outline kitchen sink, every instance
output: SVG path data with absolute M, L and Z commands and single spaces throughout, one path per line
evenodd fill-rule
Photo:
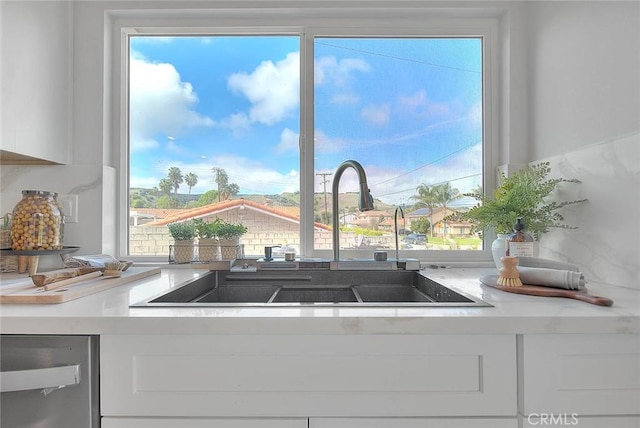
M 417 271 L 406 271 L 402 270 L 384 271 L 355 270 L 347 271 L 323 270 L 297 271 L 212 271 L 182 284 L 172 290 L 133 305 L 133 307 L 188 307 L 211 306 L 229 307 L 238 306 L 384 306 L 453 307 L 468 306 L 492 306 L 479 299 L 448 287 L 422 275 Z

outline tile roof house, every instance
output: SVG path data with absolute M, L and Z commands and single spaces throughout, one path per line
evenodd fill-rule
M 294 247 L 299 251 L 300 241 L 300 212 L 298 207 L 275 207 L 243 199 L 233 199 L 190 209 L 158 210 L 142 209 L 132 210 L 131 215 L 138 215 L 138 223 L 130 222 L 130 240 L 131 254 L 159 255 L 167 253 L 172 241 L 168 233 L 167 224 L 195 219 L 212 220 L 219 218 L 230 223 L 241 223 L 246 226 L 248 230 L 241 240 L 247 255 L 259 255 L 264 253 L 264 247 L 271 245 L 286 245 Z M 331 226 L 315 222 L 314 227 L 314 240 L 319 248 L 331 248 L 332 237 Z M 142 216 L 147 216 L 143 222 L 139 221 Z M 156 242 L 155 246 L 149 242 Z
M 235 222 L 244 222 L 243 211 L 258 213 L 292 223 L 299 224 L 300 220 L 299 207 L 274 207 L 243 199 L 225 200 L 224 201 L 190 209 L 164 210 L 158 210 L 162 216 L 153 221 L 146 223 L 149 226 L 159 226 L 166 225 L 170 223 L 199 218 L 205 218 L 214 216 L 222 218 L 221 214 L 226 213 L 236 217 Z M 313 228 L 331 231 L 331 226 L 316 222 Z M 234 219 L 226 219 L 227 221 L 234 222 Z
M 449 208 L 438 207 L 434 209 L 431 216 L 428 208 L 422 208 L 405 214 L 407 229 L 411 229 L 411 225 L 412 221 L 426 217 L 428 220 L 433 222 L 433 232 L 436 236 L 444 234 L 445 225 L 443 221 L 444 218 L 456 212 L 456 210 Z M 447 235 L 453 235 L 462 236 L 471 235 L 471 224 L 467 222 L 453 221 L 448 221 L 446 226 L 447 228 Z

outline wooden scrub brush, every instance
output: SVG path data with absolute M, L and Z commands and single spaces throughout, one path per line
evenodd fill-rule
M 518 287 L 523 285 L 520 279 L 519 271 L 518 271 L 516 266 L 518 262 L 517 257 L 511 256 L 505 256 L 501 258 L 502 267 L 499 271 L 499 277 L 496 283 L 501 286 L 514 287 Z
M 109 277 L 117 277 L 121 276 L 123 271 L 126 269 L 127 265 L 126 263 L 120 262 L 108 262 L 110 263 L 105 263 L 105 265 L 104 276 Z

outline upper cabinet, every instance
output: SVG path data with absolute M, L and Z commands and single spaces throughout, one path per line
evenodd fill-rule
M 72 54 L 72 3 L 67 1 L 10 1 L 0 1 L 0 50 L 2 58 L 0 79 L 1 83 L 0 128 L 1 132 L 0 147 L 0 161 L 4 164 L 28 163 L 33 164 L 68 164 L 71 160 L 71 144 Z

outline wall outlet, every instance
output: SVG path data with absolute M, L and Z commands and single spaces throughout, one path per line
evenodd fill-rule
M 78 195 L 59 195 L 57 199 L 63 210 L 65 217 L 65 223 L 78 223 Z

